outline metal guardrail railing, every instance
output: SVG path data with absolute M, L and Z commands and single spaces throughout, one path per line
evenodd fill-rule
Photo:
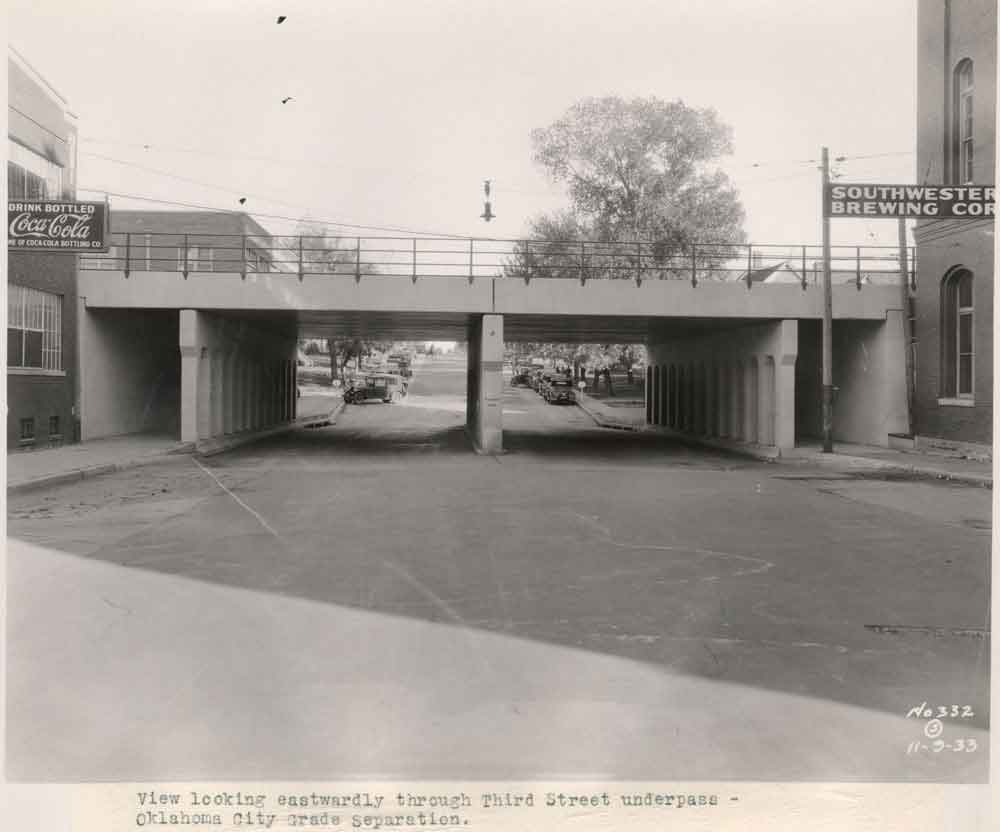
M 409 277 L 413 282 L 427 278 L 492 278 L 576 280 L 583 284 L 591 280 L 688 280 L 696 287 L 700 282 L 799 283 L 804 287 L 821 282 L 823 250 L 821 245 L 736 244 L 701 243 L 672 248 L 656 242 L 623 242 L 384 237 L 326 237 L 112 232 L 107 254 L 83 254 L 80 259 L 82 269 L 123 271 L 127 278 L 133 271 L 181 272 L 186 279 L 191 272 L 250 273 L 292 274 L 301 280 L 310 275 L 353 276 L 358 282 L 366 275 Z M 900 281 L 899 248 L 884 246 L 832 246 L 831 265 L 835 282 L 875 283 Z M 912 246 L 908 251 L 908 278 L 915 287 L 916 257 Z

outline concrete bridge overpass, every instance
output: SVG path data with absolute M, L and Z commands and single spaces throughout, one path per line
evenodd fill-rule
M 119 234 L 109 255 L 80 258 L 83 438 L 142 430 L 175 430 L 184 441 L 206 440 L 283 423 L 295 417 L 295 342 L 302 337 L 359 337 L 469 342 L 468 425 L 478 448 L 491 453 L 502 449 L 502 361 L 504 341 L 629 342 L 646 344 L 651 354 L 646 386 L 648 423 L 678 430 L 788 448 L 801 436 L 819 434 L 821 288 L 816 279 L 816 247 L 716 246 L 666 254 L 645 243 L 542 244 L 524 241 L 351 238 L 352 246 L 313 248 L 307 238 L 280 239 L 250 261 L 246 236 Z M 906 430 L 901 278 L 894 270 L 891 250 L 855 247 L 836 252 L 834 296 L 835 384 L 839 389 L 835 438 L 885 445 L 889 433 Z M 755 279 L 780 260 L 784 282 Z

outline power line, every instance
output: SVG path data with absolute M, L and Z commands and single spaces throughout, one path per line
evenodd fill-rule
M 226 213 L 242 213 L 255 217 L 280 220 L 299 223 L 306 223 L 364 230 L 372 230 L 464 240 L 484 238 L 433 231 L 347 223 L 310 217 L 292 217 L 249 210 L 237 211 L 233 209 L 180 201 L 156 198 L 110 191 L 100 188 L 85 187 L 81 185 L 78 189 L 84 191 L 140 201 Z
M 236 190 L 223 186 L 205 182 L 154 168 L 123 160 L 82 150 L 80 154 L 100 159 L 124 166 L 130 167 L 183 182 L 209 188 L 240 196 L 251 196 L 273 203 L 301 210 L 301 206 L 288 203 L 265 196 L 249 192 Z

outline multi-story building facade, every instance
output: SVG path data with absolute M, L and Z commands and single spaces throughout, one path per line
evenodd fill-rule
M 994 219 L 921 220 L 915 228 L 918 279 L 914 307 L 914 430 L 919 442 L 930 444 L 966 443 L 987 448 L 992 445 Z M 996 160 L 995 136 L 997 83 L 997 0 L 921 0 L 918 9 L 918 75 L 917 174 L 920 184 L 993 185 Z
M 115 210 L 111 216 L 110 229 L 112 233 L 107 254 L 97 258 L 88 258 L 87 268 L 98 267 L 102 262 L 107 268 L 122 269 L 127 258 L 129 269 L 137 271 L 200 271 L 241 272 L 245 266 L 247 272 L 269 272 L 277 269 L 275 244 L 270 233 L 244 212 L 144 210 Z
M 8 256 L 7 371 L 7 447 L 12 450 L 72 441 L 79 436 L 77 296 L 77 255 L 73 253 L 12 252 Z M 16 50 L 8 49 L 8 197 L 38 200 L 75 200 L 77 118 L 70 112 L 66 101 Z

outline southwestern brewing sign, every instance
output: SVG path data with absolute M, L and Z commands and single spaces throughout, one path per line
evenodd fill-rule
M 830 183 L 824 186 L 824 216 L 833 218 L 842 217 L 869 217 L 976 219 L 993 218 L 995 206 L 995 188 L 991 186 L 964 185 L 966 186 L 861 184 Z
M 41 250 L 58 252 L 107 251 L 108 206 L 102 202 L 73 202 L 27 201 L 16 200 L 8 202 L 8 250 Z

